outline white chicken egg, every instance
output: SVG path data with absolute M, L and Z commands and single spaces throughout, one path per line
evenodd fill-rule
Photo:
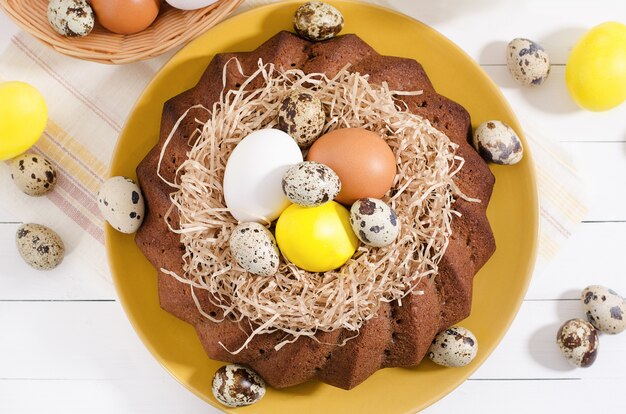
M 303 161 L 302 154 L 297 144 L 288 134 L 276 129 L 262 129 L 252 133 L 240 141 L 231 154 L 225 168 L 223 188 L 225 202 L 233 217 L 241 222 L 261 222 L 275 220 L 290 203 L 282 188 L 282 180 L 285 173 L 290 167 Z
M 206 7 L 217 2 L 219 0 L 166 0 L 166 2 L 175 8 L 183 10 L 194 10 Z

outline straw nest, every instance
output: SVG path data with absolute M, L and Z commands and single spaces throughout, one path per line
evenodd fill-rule
M 306 74 L 298 69 L 281 72 L 272 65 L 259 61 L 258 70 L 248 76 L 238 90 L 223 91 L 220 100 L 210 108 L 204 108 L 209 114 L 207 123 L 200 122 L 191 140 L 187 160 L 179 167 L 173 187 L 171 212 L 176 209 L 180 218 L 179 226 L 170 226 L 170 230 L 179 233 L 184 247 L 184 274 L 177 274 L 165 269 L 161 270 L 190 286 L 199 311 L 209 320 L 220 321 L 202 310 L 198 295 L 203 294 L 224 311 L 224 318 L 250 322 L 254 330 L 248 341 L 255 335 L 281 330 L 286 338 L 277 348 L 302 336 L 313 336 L 318 332 L 345 328 L 357 335 L 361 326 L 375 315 L 381 302 L 400 301 L 408 294 L 420 294 L 413 289 L 422 278 L 432 279 L 438 273 L 438 265 L 447 247 L 454 212 L 453 204 L 456 197 L 463 197 L 452 178 L 462 168 L 463 159 L 455 155 L 456 145 L 423 118 L 408 111 L 401 101 L 401 95 L 422 93 L 392 91 L 385 85 L 373 85 L 368 82 L 368 76 L 350 72 L 347 66 L 331 79 L 322 74 Z M 401 230 L 394 243 L 382 249 L 361 245 L 353 257 L 341 268 L 323 273 L 311 273 L 298 268 L 283 257 L 277 273 L 271 277 L 253 276 L 237 265 L 229 249 L 229 237 L 237 223 L 225 206 L 222 189 L 225 166 L 230 154 L 239 141 L 255 130 L 275 127 L 279 105 L 285 96 L 299 88 L 309 90 L 322 100 L 327 116 L 324 131 L 348 127 L 366 128 L 381 135 L 395 153 L 397 172 L 390 194 L 385 199 L 397 213 Z M 163 148 L 162 159 L 179 124 L 188 114 L 184 114 L 171 132 Z M 234 59 L 226 66 L 234 65 L 242 72 L 239 62 Z M 252 83 L 261 87 L 252 90 Z

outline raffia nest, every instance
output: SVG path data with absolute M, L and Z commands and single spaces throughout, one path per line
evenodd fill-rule
M 418 280 L 435 276 L 451 235 L 454 197 L 463 197 L 452 178 L 462 168 L 463 159 L 455 155 L 456 145 L 423 118 L 407 111 L 398 96 L 422 93 L 391 91 L 387 85 L 371 85 L 367 76 L 349 72 L 347 66 L 331 79 L 322 74 L 307 74 L 297 69 L 280 72 L 272 65 L 259 61 L 257 71 L 249 75 L 238 90 L 223 91 L 219 102 L 205 109 L 209 115 L 207 123 L 198 122 L 198 129 L 191 139 L 187 160 L 180 166 L 174 183 L 167 183 L 176 189 L 171 195 L 171 210 L 177 209 L 180 219 L 179 227 L 169 226 L 171 231 L 179 233 L 184 247 L 184 274 L 180 275 L 165 269 L 161 270 L 189 286 L 199 311 L 205 317 L 216 322 L 222 321 L 204 312 L 196 295 L 204 294 L 225 312 L 223 317 L 238 321 L 249 320 L 254 330 L 239 350 L 228 350 L 236 354 L 256 335 L 281 330 L 286 336 L 276 349 L 303 336 L 313 336 L 318 332 L 345 328 L 357 335 L 361 326 L 375 315 L 381 302 L 400 301 L 409 293 L 418 294 L 415 290 Z M 343 127 L 365 128 L 382 135 L 396 156 L 397 172 L 388 202 L 397 213 L 401 230 L 394 243 L 382 249 L 361 245 L 353 257 L 339 269 L 319 274 L 301 270 L 283 257 L 277 273 L 271 277 L 254 276 L 237 265 L 229 248 L 229 238 L 237 222 L 229 213 L 224 201 L 222 187 L 225 167 L 230 154 L 239 141 L 255 130 L 276 127 L 279 104 L 286 95 L 298 88 L 308 89 L 321 99 L 328 116 L 324 132 Z M 163 147 L 162 159 L 175 132 L 186 113 L 178 121 Z M 227 65 L 236 65 L 239 72 L 244 75 L 238 61 L 233 59 Z M 263 86 L 249 91 L 252 82 Z

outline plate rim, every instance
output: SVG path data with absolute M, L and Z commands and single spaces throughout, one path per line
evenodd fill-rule
M 481 361 L 470 365 L 466 375 L 460 377 L 446 390 L 427 399 L 418 409 L 422 410 L 442 399 L 460 386 L 486 361 L 500 344 L 518 314 L 527 292 L 533 275 L 537 257 L 540 222 L 539 216 L 540 202 L 538 195 L 536 169 L 531 149 L 519 120 L 499 86 L 495 82 L 473 58 L 459 46 L 435 28 L 413 17 L 396 10 L 379 5 L 355 0 L 323 0 L 327 3 L 374 9 L 411 21 L 415 24 L 423 25 L 434 31 L 447 46 L 454 49 L 475 66 L 485 82 L 489 83 L 514 121 L 510 126 L 515 129 L 523 145 L 525 158 L 529 164 L 529 175 L 525 178 L 529 180 L 532 190 L 529 194 L 533 208 L 527 210 L 534 225 L 531 230 L 532 244 L 526 265 L 523 287 L 502 330 L 497 333 L 493 346 L 485 352 Z M 304 0 L 287 0 L 268 4 L 250 9 L 226 19 L 182 47 L 162 65 L 142 90 L 127 116 L 112 153 L 106 178 L 112 177 L 119 152 L 122 150 L 121 139 L 127 132 L 132 114 L 137 110 L 146 92 L 154 87 L 165 68 L 179 61 L 186 50 L 196 43 L 201 43 L 204 37 L 209 36 L 213 29 L 233 20 L 269 10 L 301 4 Z M 126 316 L 137 336 L 162 368 L 180 384 L 199 398 L 214 407 L 227 413 L 236 413 L 242 409 L 234 409 L 215 403 L 187 384 L 173 372 L 170 366 L 166 365 L 153 344 L 138 330 L 138 322 L 132 313 L 120 286 L 119 276 L 110 271 L 118 298 Z M 109 269 L 113 268 L 114 258 L 110 246 L 115 230 L 105 223 L 105 247 Z

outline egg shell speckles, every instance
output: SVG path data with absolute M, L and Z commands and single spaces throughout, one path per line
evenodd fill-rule
M 506 124 L 497 120 L 492 120 L 483 123 L 477 127 L 473 134 L 473 146 L 486 161 L 504 165 L 510 165 L 518 163 L 523 157 L 523 147 L 520 139 L 514 130 Z
M 458 326 L 447 329 L 439 333 L 434 339 L 428 351 L 428 357 L 437 364 L 448 367 L 459 367 L 468 365 L 476 356 L 478 349 L 478 341 L 472 332 L 465 328 Z
M 20 226 L 16 233 L 16 244 L 19 252 L 24 261 L 32 267 L 39 270 L 50 270 L 56 267 L 63 261 L 65 249 L 62 239 L 54 231 L 47 227 L 42 225 L 30 223 Z
M 294 27 L 298 35 L 313 41 L 320 41 L 329 39 L 337 35 L 343 29 L 344 19 L 341 13 L 334 7 L 328 4 L 321 2 L 307 2 L 299 7 L 296 12 L 294 18 Z
M 233 231 L 230 238 L 230 250 L 236 261 L 242 268 L 251 273 L 263 276 L 271 276 L 277 272 L 279 264 L 279 250 L 275 239 L 271 232 L 261 224 L 255 222 L 239 223 Z
M 278 128 L 291 136 L 298 144 L 301 149 L 305 149 L 311 146 L 316 139 L 322 134 L 325 121 L 325 113 L 321 100 L 310 92 L 302 91 L 296 91 L 284 98 L 279 109 L 278 120 Z
M 145 209 L 145 205 L 143 196 L 139 187 L 134 181 L 128 178 L 120 176 L 116 176 L 109 179 L 103 184 L 98 194 L 98 206 L 105 220 L 113 227 L 120 232 L 130 234 L 136 232 L 139 228 L 143 221 Z
M 282 182 L 283 190 L 288 199 L 293 203 L 307 207 L 313 207 L 321 205 L 333 200 L 337 196 L 341 189 L 341 183 L 336 173 L 329 167 L 323 164 L 312 161 L 306 161 L 289 168 L 285 174 Z
M 95 23 L 95 15 L 90 5 L 84 0 L 51 0 L 48 5 L 48 9 L 47 14 L 50 25 L 60 34 L 69 37 L 80 37 L 85 36 L 91 32 Z
M 214 375 L 212 382 L 212 392 L 216 399 L 221 403 L 229 407 L 238 407 L 250 405 L 259 401 L 264 397 L 266 390 L 264 380 L 255 372 L 250 369 L 240 365 L 232 364 L 219 368 Z
M 626 300 L 614 291 L 606 287 L 598 285 L 591 285 L 584 289 L 581 295 L 581 299 L 588 321 L 596 328 L 605 333 L 612 334 L 622 333 L 626 328 Z
M 507 58 L 507 66 L 509 71 L 517 82 L 525 86 L 537 86 L 543 83 L 547 78 L 550 72 L 550 60 L 548 55 L 544 49 L 538 44 L 528 39 L 520 38 L 516 38 L 509 43 L 506 50 Z
M 350 212 L 350 221 L 353 231 L 362 242 L 373 247 L 382 247 L 387 246 L 393 242 L 398 236 L 400 228 L 398 220 L 395 211 L 382 200 L 371 198 L 364 198 L 356 201 L 352 206 Z
M 596 329 L 587 321 L 580 319 L 571 319 L 563 324 L 558 331 L 557 336 L 557 343 L 561 351 L 566 358 L 572 365 L 580 367 L 590 367 L 596 359 L 599 345 L 598 337 Z
M 26 194 L 33 196 L 40 196 L 50 191 L 55 187 L 57 180 L 57 174 L 52 164 L 42 156 L 34 154 L 24 154 L 11 161 L 10 167 L 11 177 L 18 188 Z

